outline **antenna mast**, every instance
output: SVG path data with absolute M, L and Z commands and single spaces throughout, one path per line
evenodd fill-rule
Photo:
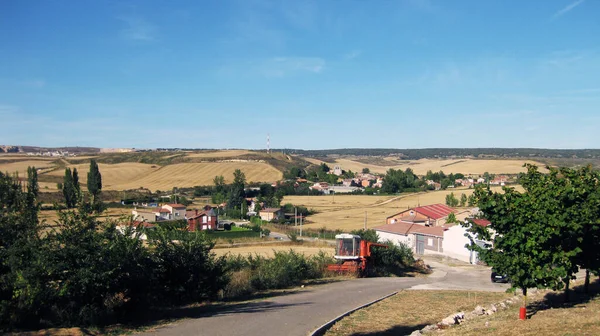
M 267 153 L 270 153 L 270 134 L 268 134 L 267 137 Z

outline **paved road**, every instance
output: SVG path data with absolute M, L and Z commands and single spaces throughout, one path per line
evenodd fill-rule
M 229 306 L 209 314 L 176 322 L 141 335 L 190 335 L 233 336 L 237 335 L 254 336 L 287 335 L 294 336 L 304 336 L 321 325 L 347 311 L 398 290 L 407 289 L 460 289 L 494 291 L 504 291 L 508 285 L 490 283 L 490 269 L 476 266 L 465 266 L 451 267 L 435 261 L 427 261 L 435 271 L 429 277 L 411 278 L 374 278 L 350 280 L 305 288 L 293 294 L 274 297 L 263 300 Z

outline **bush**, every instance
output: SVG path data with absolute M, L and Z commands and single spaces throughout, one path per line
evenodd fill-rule
M 334 259 L 323 252 L 311 257 L 307 257 L 290 249 L 289 251 L 285 251 L 275 252 L 275 256 L 271 259 L 268 259 L 259 255 L 252 255 L 245 257 L 238 255 L 228 257 L 226 269 L 230 272 L 235 279 L 235 283 L 230 283 L 225 291 L 227 296 L 231 297 L 237 294 L 244 294 L 258 290 L 262 290 L 284 288 L 300 284 L 303 280 L 319 278 L 323 276 L 323 272 L 327 264 L 333 263 Z
M 386 241 L 387 248 L 374 248 L 372 254 L 373 266 L 369 273 L 379 276 L 388 276 L 393 275 L 400 276 L 404 274 L 407 270 L 411 269 L 415 262 L 414 256 L 412 250 L 407 245 L 403 244 L 399 246 L 390 241 Z

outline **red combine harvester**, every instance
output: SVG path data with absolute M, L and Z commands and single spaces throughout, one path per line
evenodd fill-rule
M 336 242 L 336 249 L 334 258 L 338 260 L 338 263 L 328 265 L 327 270 L 335 272 L 365 274 L 365 271 L 372 265 L 371 257 L 372 247 L 380 247 L 387 248 L 387 245 L 380 244 L 362 240 L 360 236 L 349 234 L 339 234 L 335 236 Z

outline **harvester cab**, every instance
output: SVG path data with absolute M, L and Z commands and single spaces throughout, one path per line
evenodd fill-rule
M 387 246 L 382 244 L 374 243 L 363 240 L 358 235 L 346 234 L 339 234 L 335 236 L 336 242 L 335 258 L 339 263 L 327 265 L 327 269 L 334 272 L 347 273 L 364 274 L 370 262 L 371 252 L 372 246 L 377 246 L 387 248 Z

